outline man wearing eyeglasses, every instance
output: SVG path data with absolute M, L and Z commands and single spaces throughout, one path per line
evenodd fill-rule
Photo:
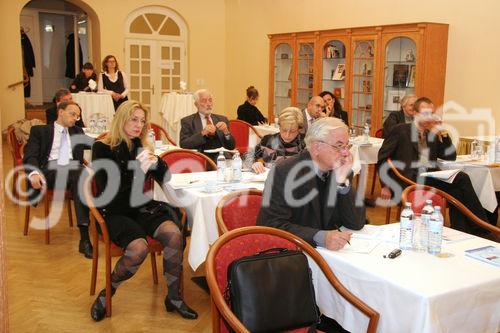
M 303 134 L 307 133 L 309 126 L 316 120 L 327 116 L 323 111 L 325 110 L 325 103 L 322 97 L 318 96 L 313 96 L 309 101 L 307 105 L 306 109 L 302 110 L 304 121 L 304 125 L 302 129 Z
M 83 149 L 88 149 L 92 146 L 93 140 L 85 135 L 82 129 L 74 124 L 80 119 L 80 107 L 74 102 L 61 102 L 57 107 L 58 117 L 53 124 L 48 125 L 32 126 L 26 147 L 23 161 L 28 179 L 28 187 L 29 203 L 36 205 L 42 197 L 39 193 L 45 189 L 71 190 L 77 219 L 77 223 L 80 230 L 81 239 L 79 245 L 79 252 L 83 253 L 86 258 L 92 258 L 92 246 L 89 239 L 88 229 L 89 219 L 88 209 L 83 203 L 78 193 L 78 182 L 84 169 Z
M 288 231 L 302 238 L 314 246 L 319 246 L 334 250 L 340 250 L 350 241 L 351 233 L 338 230 L 342 226 L 355 230 L 361 229 L 365 223 L 365 209 L 362 198 L 357 204 L 355 198 L 355 192 L 351 186 L 353 157 L 350 152 L 347 127 L 341 119 L 328 117 L 320 119 L 311 124 L 305 138 L 306 150 L 277 164 L 266 181 L 263 200 L 257 221 L 258 225 L 274 227 Z

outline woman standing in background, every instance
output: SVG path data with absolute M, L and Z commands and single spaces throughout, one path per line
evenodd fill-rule
M 124 72 L 119 69 L 118 63 L 116 59 L 113 55 L 109 55 L 104 58 L 102 65 L 102 69 L 103 71 L 100 75 L 98 85 L 98 92 L 104 92 L 110 94 L 113 99 L 114 108 L 117 109 L 119 105 L 128 99 L 129 87 L 127 77 Z

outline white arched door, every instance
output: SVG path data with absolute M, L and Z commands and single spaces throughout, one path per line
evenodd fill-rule
M 180 81 L 187 81 L 187 60 L 186 56 L 187 40 L 187 27 L 183 19 L 176 13 L 164 7 L 156 6 L 142 7 L 130 14 L 126 21 L 125 28 L 126 43 L 125 41 L 126 71 L 129 77 L 130 91 L 130 98 L 138 100 L 151 110 L 153 121 L 158 121 L 161 96 L 165 93 L 176 91 L 180 91 Z

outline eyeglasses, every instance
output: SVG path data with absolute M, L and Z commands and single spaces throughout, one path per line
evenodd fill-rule
M 75 112 L 68 112 L 66 113 L 76 119 L 76 121 L 80 120 L 80 115 L 79 115 Z
M 334 150 L 339 151 L 349 151 L 351 149 L 352 145 L 352 144 L 338 145 L 332 145 L 328 143 L 323 141 L 319 141 L 319 142 L 327 145 L 333 148 Z

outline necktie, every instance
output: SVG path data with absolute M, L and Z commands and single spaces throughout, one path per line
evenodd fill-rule
M 213 125 L 213 123 L 209 115 L 207 115 L 209 114 L 205 115 L 206 123 L 208 125 Z M 209 134 L 210 136 L 214 136 L 215 134 L 215 133 L 213 134 Z
M 59 154 L 58 161 L 57 160 L 58 165 L 68 165 L 69 163 L 69 150 L 70 148 L 68 143 L 68 139 L 67 134 L 68 136 L 67 130 L 68 129 L 64 128 L 61 133 L 61 141 L 59 150 Z

